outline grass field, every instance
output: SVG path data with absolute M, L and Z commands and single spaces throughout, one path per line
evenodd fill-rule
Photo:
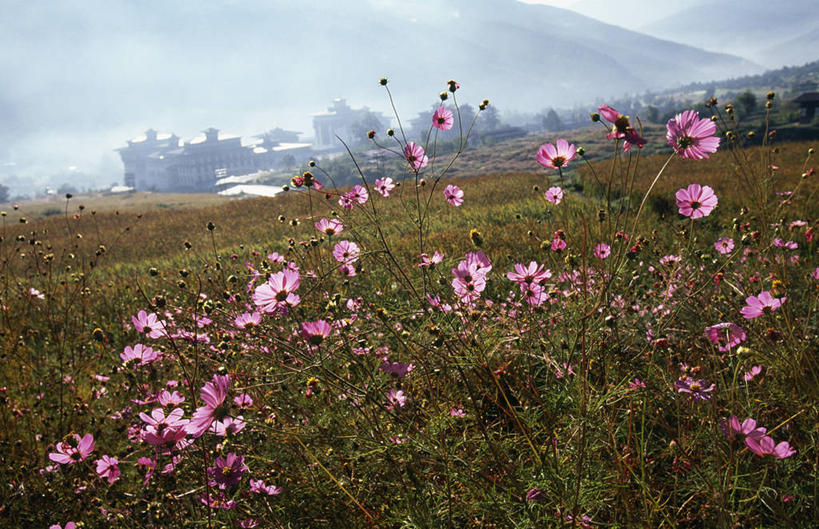
M 819 215 L 809 142 L 757 145 L 724 144 L 706 160 L 671 159 L 663 128 L 650 131 L 648 147 L 627 154 L 594 127 L 566 138 L 587 149 L 561 172 L 542 168 L 534 159 L 542 139 L 529 138 L 464 152 L 451 179 L 426 169 L 389 175 L 401 183 L 383 197 L 368 180 L 368 197 L 345 209 L 338 198 L 349 189 L 284 193 L 274 198 L 227 200 L 203 196 L 82 197 L 57 204 L 23 204 L 3 220 L 0 293 L 2 463 L 8 481 L 0 498 L 0 522 L 39 527 L 82 521 L 83 527 L 815 527 L 819 521 L 819 402 L 814 391 L 819 380 L 819 277 L 815 231 Z M 720 202 L 696 220 L 680 214 L 674 193 L 691 184 L 710 185 Z M 330 235 L 315 229 L 319 219 L 337 219 L 344 228 Z M 463 205 L 449 204 L 442 191 L 450 184 L 463 190 Z M 563 200 L 552 204 L 543 194 L 552 185 L 563 188 Z

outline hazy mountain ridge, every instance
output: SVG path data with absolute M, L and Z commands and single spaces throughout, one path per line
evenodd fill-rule
M 369 105 L 378 111 L 389 109 L 376 79 L 387 74 L 401 111 L 408 118 L 431 105 L 449 77 L 463 82 L 462 100 L 474 103 L 487 96 L 501 109 L 538 109 L 547 106 L 575 104 L 692 81 L 729 77 L 757 71 L 755 65 L 736 57 L 708 52 L 642 35 L 559 8 L 520 4 L 514 0 L 365 2 L 330 3 L 314 0 L 299 2 L 87 2 L 78 7 L 11 1 L 7 10 L 17 23 L 0 37 L 0 63 L 8 74 L 0 82 L 3 111 L 9 122 L 0 137 L 0 172 L 11 174 L 1 163 L 14 162 L 17 175 L 56 172 L 56 167 L 75 165 L 87 172 L 96 172 L 100 157 L 109 168 L 115 160 L 112 150 L 150 126 L 188 138 L 209 125 L 236 134 L 253 134 L 277 125 L 311 133 L 309 113 L 322 110 L 333 97 L 346 96 L 352 106 Z M 99 175 L 101 185 L 122 178 L 120 174 Z

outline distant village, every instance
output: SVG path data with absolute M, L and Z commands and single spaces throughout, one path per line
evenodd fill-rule
M 152 129 L 145 132 L 144 136 L 129 140 L 126 147 L 118 149 L 124 165 L 124 185 L 121 190 L 169 192 L 219 192 L 223 194 L 252 194 L 252 183 L 264 171 L 290 169 L 311 158 L 338 150 L 340 146 L 336 136 L 351 142 L 351 134 L 357 127 L 365 130 L 368 123 L 389 123 L 387 119 L 365 107 L 358 109 L 351 108 L 344 99 L 337 98 L 327 110 L 312 115 L 314 134 L 313 143 L 299 142 L 299 133 L 278 128 L 249 138 L 225 135 L 215 128 L 208 128 L 199 136 L 186 141 L 171 133 L 160 133 Z

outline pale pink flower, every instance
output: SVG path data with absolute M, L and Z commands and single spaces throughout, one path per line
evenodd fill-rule
M 751 381 L 762 372 L 762 366 L 758 365 L 753 365 L 750 370 L 744 373 L 743 378 L 744 381 L 749 382 Z
M 404 407 L 406 403 L 407 398 L 402 390 L 397 390 L 393 388 L 387 393 L 387 397 L 388 405 L 385 407 L 389 410 L 393 410 L 397 407 Z
M 262 312 L 266 313 L 286 315 L 291 307 L 297 306 L 300 301 L 300 297 L 294 292 L 299 288 L 300 280 L 300 274 L 296 271 L 287 269 L 271 275 L 268 282 L 256 288 L 252 297 L 253 302 Z
M 261 314 L 255 310 L 253 313 L 246 312 L 236 317 L 234 321 L 235 326 L 240 329 L 245 329 L 251 327 L 258 326 L 261 322 Z
M 385 358 L 382 364 L 379 368 L 380 370 L 393 375 L 400 378 L 405 377 L 409 373 L 414 370 L 414 364 L 407 364 L 399 362 L 390 362 L 385 356 Z
M 219 421 L 214 421 L 208 431 L 220 437 L 224 437 L 229 434 L 233 435 L 239 433 L 246 426 L 246 422 L 243 419 L 242 415 L 235 417 L 227 417 Z
M 212 509 L 220 509 L 229 510 L 234 508 L 237 504 L 236 500 L 228 499 L 222 491 L 214 491 L 209 494 L 202 494 L 199 498 L 201 503 Z
M 29 292 L 30 296 L 37 299 L 44 300 L 45 298 L 44 294 L 42 294 L 39 290 L 34 288 L 30 288 Z
M 701 186 L 698 184 L 692 184 L 685 188 L 681 189 L 676 192 L 676 201 L 680 214 L 694 219 L 708 216 L 717 204 L 719 200 L 710 186 Z
M 146 425 L 142 431 L 141 438 L 146 442 L 155 446 L 171 447 L 185 438 L 187 434 L 186 429 L 189 424 L 189 420 L 181 418 L 185 412 L 180 408 L 176 408 L 166 415 L 162 408 L 155 408 L 150 415 L 141 412 L 139 416 Z
M 180 404 L 185 401 L 185 397 L 179 394 L 178 391 L 174 391 L 171 393 L 166 390 L 162 390 L 159 394 L 157 398 L 158 402 L 163 406 L 176 406 Z
M 324 320 L 317 320 L 319 321 L 307 322 L 303 322 L 301 325 L 301 335 L 311 346 L 319 346 L 325 339 L 329 337 L 332 331 L 332 326 Z
M 610 256 L 611 252 L 610 246 L 604 243 L 600 243 L 595 247 L 594 254 L 598 259 L 605 259 Z
M 734 243 L 733 239 L 726 237 L 722 237 L 715 242 L 714 246 L 717 251 L 722 254 L 727 254 L 734 250 Z
M 159 359 L 160 355 L 159 352 L 153 350 L 153 349 L 142 344 L 137 344 L 132 347 L 126 346 L 120 356 L 124 365 L 133 362 L 140 366 L 145 366 Z
M 425 267 L 432 268 L 436 265 L 441 263 L 443 259 L 444 255 L 436 250 L 431 258 L 427 253 L 420 254 L 421 262 L 416 266 L 423 268 Z
M 412 168 L 417 172 L 428 164 L 428 158 L 422 147 L 413 142 L 409 142 L 404 148 L 404 156 Z
M 387 177 L 382 179 L 376 179 L 374 184 L 376 191 L 385 197 L 389 197 L 392 190 L 396 187 L 392 178 Z
M 776 310 L 786 301 L 787 297 L 778 298 L 774 298 L 769 291 L 763 291 L 757 296 L 750 296 L 746 298 L 746 306 L 741 309 L 741 312 L 746 319 L 752 319 L 761 316 L 766 312 L 770 312 Z
M 437 108 L 432 117 L 432 122 L 435 127 L 441 130 L 448 130 L 452 128 L 454 123 L 454 117 L 452 112 L 448 109 L 442 106 L 442 107 Z
M 562 200 L 564 196 L 563 190 L 560 187 L 554 186 L 548 189 L 544 194 L 546 200 L 551 203 L 555 204 L 559 204 Z
M 746 333 L 741 327 L 731 322 L 723 322 L 706 328 L 705 333 L 706 338 L 713 344 L 718 346 L 718 351 L 729 351 L 746 339 Z
M 95 446 L 95 442 L 92 434 L 88 433 L 81 437 L 77 434 L 73 434 L 64 441 L 56 443 L 56 452 L 49 453 L 49 459 L 57 463 L 64 465 L 68 465 L 83 461 L 89 457 L 94 450 Z
M 164 322 L 160 321 L 155 313 L 147 314 L 144 310 L 140 310 L 136 316 L 132 316 L 132 322 L 136 330 L 141 333 L 143 332 L 147 333 L 148 337 L 155 339 L 165 335 L 165 326 Z
M 360 253 L 360 249 L 356 243 L 344 240 L 334 245 L 333 257 L 339 262 L 345 264 L 351 264 L 358 260 Z
M 690 395 L 692 399 L 696 401 L 699 400 L 711 401 L 714 396 L 710 394 L 715 388 L 715 384 L 708 385 L 706 381 L 701 379 L 696 380 L 683 374 L 681 378 L 674 382 L 674 387 L 681 393 L 686 393 Z
M 119 479 L 120 474 L 120 470 L 118 466 L 118 459 L 105 455 L 102 456 L 102 457 L 94 462 L 96 465 L 96 474 L 102 479 L 107 479 L 110 485 Z
M 623 147 L 625 151 L 629 151 L 632 145 L 637 145 L 639 149 L 648 142 L 642 137 L 631 127 L 629 116 L 626 116 L 605 104 L 597 108 L 603 118 L 611 124 L 611 132 L 605 136 L 609 139 L 624 139 Z
M 272 485 L 268 485 L 262 480 L 255 480 L 251 479 L 249 482 L 251 492 L 258 494 L 273 495 L 277 495 L 282 492 L 283 488 Z
M 463 202 L 464 193 L 458 186 L 452 185 L 448 185 L 445 189 L 443 193 L 447 202 L 454 206 L 460 206 Z
M 208 382 L 201 388 L 200 396 L 205 405 L 197 409 L 186 427 L 187 432 L 195 437 L 199 437 L 207 431 L 215 420 L 221 420 L 228 416 L 228 406 L 224 404 L 230 384 L 230 375 L 213 375 L 213 382 Z
M 551 271 L 545 268 L 545 265 L 539 264 L 532 260 L 527 266 L 520 263 L 515 264 L 514 268 L 514 272 L 507 273 L 507 278 L 521 285 L 534 283 L 539 284 L 543 284 L 548 279 L 552 277 Z
M 329 236 L 338 235 L 343 231 L 343 225 L 341 221 L 335 218 L 329 219 L 323 218 L 314 224 L 317 230 Z
M 789 443 L 785 441 L 776 444 L 774 440 L 768 436 L 755 437 L 747 436 L 744 441 L 750 451 L 761 457 L 770 456 L 777 459 L 784 459 L 796 454 L 796 451 L 790 447 Z
M 548 143 L 542 145 L 539 149 L 536 157 L 538 162 L 545 167 L 553 169 L 559 169 L 566 166 L 569 162 L 575 158 L 576 154 L 576 149 L 574 144 L 570 144 L 564 139 L 558 139 L 555 145 Z
M 705 118 L 700 119 L 698 113 L 693 110 L 687 110 L 667 122 L 667 137 L 668 143 L 680 157 L 694 160 L 708 158 L 708 154 L 716 152 L 720 143 L 720 138 L 715 136 L 716 124 L 709 119 Z

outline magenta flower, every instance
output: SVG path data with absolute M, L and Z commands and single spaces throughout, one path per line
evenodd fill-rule
M 120 477 L 120 470 L 118 466 L 118 460 L 103 454 L 102 458 L 95 461 L 97 475 L 102 479 L 108 479 L 109 484 L 113 484 Z
M 531 502 L 541 502 L 544 498 L 544 494 L 542 490 L 536 487 L 529 489 L 526 495 L 526 501 Z
M 350 200 L 358 204 L 362 204 L 366 203 L 369 197 L 368 192 L 366 188 L 360 185 L 355 185 L 346 195 Z
M 160 355 L 158 352 L 142 344 L 136 344 L 133 348 L 129 346 L 125 346 L 123 353 L 120 353 L 120 357 L 125 365 L 132 362 L 140 366 L 145 366 L 159 359 Z
M 329 219 L 323 218 L 314 224 L 317 230 L 329 236 L 337 235 L 343 231 L 343 225 L 340 220 L 336 219 Z
M 163 406 L 177 406 L 185 401 L 185 397 L 179 394 L 178 391 L 174 391 L 171 393 L 166 390 L 162 390 L 159 394 L 157 398 L 158 402 Z
M 632 145 L 637 145 L 639 149 L 648 142 L 638 134 L 630 125 L 629 117 L 622 114 L 607 105 L 603 105 L 597 108 L 605 120 L 609 122 L 612 126 L 611 132 L 605 136 L 609 139 L 623 139 L 624 143 L 623 147 L 624 151 L 628 151 Z
M 746 333 L 741 327 L 731 322 L 723 322 L 706 328 L 705 332 L 705 336 L 712 344 L 717 345 L 719 351 L 729 351 L 746 339 Z
M 746 306 L 741 309 L 741 312 L 746 319 L 752 319 L 761 316 L 766 312 L 770 312 L 775 310 L 781 306 L 787 299 L 786 297 L 778 298 L 774 298 L 769 291 L 763 291 L 757 296 L 750 296 L 746 298 Z
M 261 314 L 255 311 L 251 313 L 246 312 L 236 317 L 234 321 L 235 326 L 240 329 L 245 329 L 251 327 L 258 326 L 261 322 Z
M 64 528 L 59 525 L 60 524 L 55 524 L 50 526 L 49 529 L 76 529 L 76 525 L 73 521 L 71 522 L 67 522 L 64 527 Z
M 701 379 L 697 380 L 687 376 L 683 375 L 679 380 L 675 381 L 674 386 L 678 391 L 680 393 L 688 393 L 694 401 L 702 400 L 709 401 L 713 399 L 713 397 L 710 393 L 715 389 L 715 384 L 708 385 L 706 381 Z
M 243 393 L 234 397 L 233 400 L 236 406 L 240 408 L 249 408 L 253 406 L 254 402 L 251 396 L 245 393 Z
M 402 378 L 415 369 L 413 364 L 407 364 L 399 362 L 391 362 L 385 357 L 383 362 L 379 369 L 380 370 L 390 374 L 394 375 L 399 378 Z
M 784 459 L 796 454 L 795 450 L 791 448 L 788 442 L 784 441 L 777 444 L 771 437 L 764 435 L 760 437 L 756 437 L 746 436 L 745 443 L 749 450 L 761 457 L 770 456 L 777 459 Z
M 358 260 L 360 254 L 360 250 L 357 244 L 350 241 L 344 240 L 334 245 L 333 257 L 339 262 L 345 264 L 351 264 Z
M 721 254 L 727 254 L 734 250 L 734 241 L 730 238 L 724 237 L 717 240 L 714 244 L 715 249 Z
M 318 346 L 327 338 L 328 338 L 332 330 L 331 326 L 324 319 L 312 322 L 303 322 L 301 325 L 301 335 L 311 346 Z
M 701 186 L 698 184 L 692 184 L 685 188 L 681 189 L 676 192 L 676 201 L 680 214 L 694 219 L 708 216 L 718 203 L 718 198 L 714 193 L 713 189 L 708 186 Z
M 385 197 L 389 197 L 392 190 L 396 187 L 392 178 L 387 177 L 382 179 L 376 179 L 374 183 L 376 191 Z
M 215 491 L 208 495 L 204 494 L 200 495 L 200 502 L 212 509 L 220 509 L 229 510 L 234 508 L 237 504 L 235 500 L 228 499 L 222 491 Z
M 255 480 L 251 479 L 249 482 L 251 492 L 258 494 L 273 495 L 277 495 L 281 493 L 283 489 L 274 485 L 269 485 L 265 484 L 263 480 Z
M 300 274 L 296 271 L 287 269 L 271 275 L 268 282 L 256 288 L 252 297 L 253 302 L 262 312 L 266 313 L 286 315 L 290 308 L 299 304 L 301 298 L 294 292 L 299 288 L 300 280 Z
M 535 283 L 530 284 L 521 284 L 520 287 L 521 292 L 526 302 L 531 306 L 540 306 L 549 299 L 549 295 L 544 287 Z
M 159 338 L 165 335 L 165 327 L 164 323 L 160 321 L 155 313 L 147 314 L 144 310 L 140 310 L 136 316 L 132 316 L 132 322 L 136 330 L 141 333 L 145 332 L 149 337 L 154 339 Z
M 478 299 L 486 286 L 486 273 L 478 269 L 475 264 L 471 264 L 464 260 L 459 263 L 458 267 L 451 270 L 455 277 L 452 282 L 452 286 L 455 293 L 463 302 L 467 303 Z
M 610 256 L 611 252 L 610 246 L 604 243 L 600 243 L 595 247 L 594 254 L 598 259 L 605 259 Z
M 551 250 L 554 252 L 559 252 L 565 250 L 567 246 L 567 244 L 564 239 L 556 234 L 553 239 L 551 246 Z
M 94 450 L 95 446 L 95 442 L 92 434 L 88 433 L 81 438 L 78 434 L 73 434 L 64 441 L 56 443 L 56 452 L 49 453 L 49 459 L 57 463 L 64 465 L 68 465 L 83 461 L 89 457 Z
M 545 193 L 545 199 L 549 202 L 554 204 L 558 204 L 562 201 L 564 194 L 563 190 L 560 187 L 554 186 L 548 189 Z
M 409 142 L 404 148 L 404 154 L 406 159 L 412 168 L 417 172 L 428 164 L 428 158 L 422 147 L 413 142 Z
M 720 426 L 723 432 L 729 439 L 733 439 L 738 435 L 754 437 L 760 437 L 764 436 L 766 432 L 766 428 L 757 426 L 757 422 L 750 417 L 741 423 L 736 415 L 730 417 L 728 421 L 721 423 Z
M 454 117 L 452 112 L 448 109 L 442 106 L 437 109 L 434 113 L 432 117 L 432 122 L 435 127 L 441 130 L 448 130 L 452 128 L 454 123 Z
M 244 457 L 231 452 L 225 457 L 218 457 L 214 459 L 214 466 L 209 468 L 207 472 L 210 479 L 209 486 L 214 487 L 218 486 L 219 489 L 224 490 L 233 485 L 237 484 L 241 480 L 244 473 L 248 471 L 248 467 L 244 463 Z
M 815 280 L 819 281 L 819 267 L 817 267 L 808 275 Z
M 744 381 L 749 382 L 751 381 L 762 372 L 762 366 L 758 365 L 753 365 L 750 370 L 744 373 L 743 378 Z
M 452 185 L 448 185 L 443 192 L 446 200 L 448 203 L 454 206 L 460 206 L 463 202 L 464 193 L 458 186 Z
M 243 430 L 246 425 L 246 423 L 241 415 L 236 417 L 227 417 L 220 421 L 214 421 L 208 431 L 220 437 L 224 437 L 230 434 L 236 434 Z
M 205 405 L 197 409 L 194 413 L 190 421 L 186 426 L 186 431 L 194 437 L 199 437 L 206 432 L 213 422 L 223 419 L 228 416 L 228 407 L 225 403 L 225 399 L 230 385 L 230 375 L 213 375 L 213 382 L 208 382 L 200 389 L 200 396 Z
M 720 138 L 714 136 L 716 129 L 716 124 L 709 119 L 705 118 L 700 119 L 697 111 L 687 110 L 667 122 L 667 137 L 668 143 L 680 157 L 695 160 L 709 158 L 708 153 L 716 152 L 720 143 Z
M 546 168 L 559 169 L 566 166 L 569 162 L 575 158 L 576 154 L 576 149 L 574 144 L 570 144 L 564 139 L 558 139 L 555 145 L 548 143 L 542 145 L 539 149 L 536 156 L 538 162 Z
M 436 250 L 431 258 L 427 253 L 420 254 L 421 262 L 417 266 L 422 268 L 426 267 L 430 268 L 434 268 L 434 266 L 441 263 L 443 259 L 444 255 Z

